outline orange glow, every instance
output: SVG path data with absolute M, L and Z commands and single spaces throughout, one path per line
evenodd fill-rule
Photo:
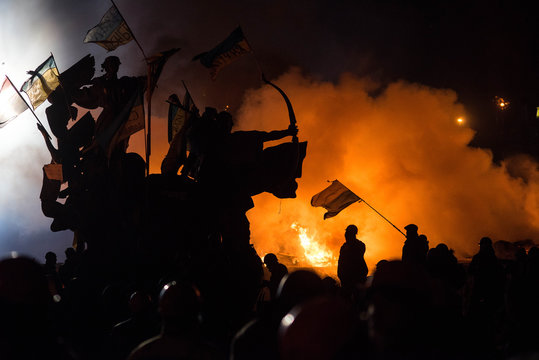
M 462 125 L 464 122 L 464 118 L 460 117 L 457 119 L 457 123 L 460 125 Z
M 327 181 L 337 179 L 379 211 L 401 230 L 409 223 L 419 225 L 419 233 L 427 236 L 431 248 L 443 242 L 454 250 L 457 257 L 464 259 L 476 253 L 479 239 L 487 235 L 497 240 L 539 239 L 539 173 L 535 162 L 518 158 L 507 159 L 501 167 L 492 164 L 492 157 L 489 151 L 467 146 L 475 135 L 472 129 L 453 125 L 465 110 L 457 101 L 457 94 L 451 91 L 433 89 L 415 84 L 399 83 L 390 84 L 376 99 L 368 95 L 376 90 L 376 84 L 345 75 L 337 85 L 305 78 L 298 72 L 292 71 L 274 81 L 289 95 L 297 117 L 300 141 L 308 140 L 307 155 L 303 164 L 303 176 L 298 181 L 297 198 L 280 200 L 266 193 L 254 197 L 255 207 L 247 213 L 251 226 L 251 241 L 259 254 L 268 252 L 289 254 L 301 259 L 312 256 L 300 243 L 308 238 L 337 259 L 340 247 L 344 242 L 344 229 L 352 223 L 359 227 L 358 238 L 366 244 L 365 259 L 371 273 L 381 259 L 400 259 L 405 237 L 364 204 L 355 202 L 333 218 L 323 219 L 324 209 L 311 207 L 310 202 L 312 196 L 327 187 Z M 268 130 L 284 129 L 289 125 L 286 107 L 279 94 L 268 86 L 248 92 L 238 114 L 238 130 Z M 525 180 L 509 177 L 507 168 L 519 167 L 519 173 Z M 305 238 L 298 240 L 298 227 L 305 229 Z M 298 226 L 295 231 L 289 227 L 294 223 Z
M 314 236 L 309 236 L 306 228 L 300 226 L 296 223 L 293 223 L 290 227 L 298 232 L 298 236 L 300 243 L 304 250 L 304 256 L 311 266 L 315 267 L 336 268 L 337 265 L 336 260 L 337 260 L 331 251 L 324 245 L 316 241 Z
M 376 98 L 368 94 L 379 93 L 377 84 L 347 74 L 336 84 L 309 79 L 294 70 L 273 81 L 287 93 L 294 107 L 298 123 L 300 141 L 308 141 L 307 155 L 303 164 L 303 176 L 298 181 L 297 198 L 280 200 L 266 193 L 253 197 L 255 207 L 246 213 L 250 222 L 251 240 L 258 254 L 274 253 L 288 266 L 314 266 L 329 263 L 328 274 L 334 276 L 340 247 L 344 242 L 344 229 L 352 223 L 359 227 L 358 238 L 366 244 L 365 259 L 371 273 L 380 259 L 400 259 L 404 237 L 363 203 L 354 203 L 333 218 L 323 219 L 324 209 L 311 207 L 310 202 L 312 196 L 327 187 L 327 181 L 337 179 L 379 211 L 401 230 L 409 223 L 418 224 L 420 233 L 427 235 L 431 248 L 443 242 L 455 251 L 457 258 L 464 259 L 476 253 L 479 239 L 483 236 L 511 241 L 526 239 L 539 240 L 539 165 L 526 157 L 507 158 L 500 166 L 493 165 L 490 151 L 467 146 L 475 135 L 471 128 L 455 126 L 455 119 L 467 112 L 457 101 L 457 94 L 449 90 L 440 90 L 402 82 L 390 84 Z M 246 92 L 244 103 L 233 115 L 236 121 L 235 130 L 278 130 L 288 128 L 288 113 L 282 97 L 268 86 Z M 153 117 L 151 172 L 157 173 L 168 148 L 166 137 L 166 120 Z M 132 140 L 131 145 L 144 155 L 141 131 Z M 510 177 L 510 173 L 518 174 L 519 178 Z

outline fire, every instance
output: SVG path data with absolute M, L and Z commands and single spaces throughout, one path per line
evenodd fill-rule
M 301 246 L 303 247 L 305 257 L 310 264 L 315 267 L 332 267 L 336 266 L 335 262 L 335 258 L 332 252 L 325 246 L 319 243 L 307 234 L 307 229 L 303 227 L 298 225 L 297 223 L 292 223 L 291 228 L 297 231 Z

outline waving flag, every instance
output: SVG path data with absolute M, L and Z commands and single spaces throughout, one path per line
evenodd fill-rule
M 4 77 L 4 80 L 0 89 L 0 128 L 6 125 L 6 124 L 28 108 L 25 102 L 18 93 L 7 77 Z
M 59 79 L 59 73 L 53 56 L 52 55 L 34 71 L 28 71 L 28 74 L 33 75 L 21 86 L 21 91 L 24 91 L 28 96 L 33 108 L 35 109 L 45 101 L 53 90 L 60 84 Z
M 117 8 L 113 5 L 105 14 L 98 25 L 97 25 L 88 31 L 84 40 L 84 43 L 95 43 L 110 51 L 114 50 L 118 47 L 127 43 L 133 40 L 133 36 L 127 24 L 120 13 Z
M 146 59 L 148 66 L 148 73 L 150 77 L 150 81 L 148 93 L 148 96 L 151 97 L 156 86 L 157 86 L 157 82 L 163 69 L 165 64 L 170 57 L 180 50 L 180 48 L 174 48 L 169 50 L 161 52 L 153 56 Z
M 192 111 L 194 104 L 189 91 L 185 92 L 183 104 L 181 104 L 176 94 L 170 95 L 167 101 L 169 103 L 168 120 L 168 143 L 172 142 L 177 133 L 180 132 L 186 123 L 191 111 Z
M 363 200 L 355 194 L 337 180 L 334 180 L 331 185 L 319 193 L 313 196 L 311 200 L 311 205 L 315 207 L 322 207 L 329 211 L 324 214 L 324 219 L 326 219 L 337 215 L 341 211 L 353 203 L 359 201 Z
M 209 51 L 200 54 L 194 57 L 192 61 L 200 60 L 201 64 L 210 69 L 210 75 L 212 80 L 215 80 L 220 69 L 232 62 L 243 55 L 252 51 L 243 33 L 242 29 L 238 27 L 222 42 Z

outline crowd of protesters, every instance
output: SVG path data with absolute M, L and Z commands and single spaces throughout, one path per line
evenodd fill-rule
M 370 276 L 363 257 L 368 248 L 357 238 L 358 228 L 351 224 L 345 231 L 336 278 L 322 278 L 313 270 L 292 270 L 283 265 L 275 254 L 265 254 L 263 260 L 250 243 L 250 225 L 245 213 L 255 205 L 250 197 L 265 191 L 279 198 L 294 198 L 307 143 L 297 141 L 298 130 L 292 108 L 284 93 L 270 82 L 286 99 L 291 123 L 286 130 L 232 132 L 232 115 L 209 107 L 200 116 L 197 109 L 187 109 L 191 117 L 175 135 L 160 174 L 148 175 L 147 163 L 137 154 L 126 152 L 128 137 L 113 141 L 108 137 L 118 131 L 117 116 L 129 114 L 136 94 L 142 92 L 140 78 L 117 77 L 120 60 L 109 56 L 101 66 L 105 74 L 94 79 L 94 59 L 88 55 L 63 74 L 63 84 L 48 98 L 47 119 L 59 146 L 56 150 L 44 128 L 40 127 L 53 161 L 45 167 L 40 197 L 43 214 L 52 219 L 51 231 L 71 230 L 74 234 L 74 248 L 67 248 L 65 262 L 58 267 L 56 254 L 47 252 L 44 263 L 23 257 L 0 260 L 0 359 L 116 360 L 133 359 L 265 359 L 272 360 L 363 359 L 515 359 L 539 356 L 539 285 L 539 248 L 520 249 L 511 261 L 498 261 L 489 238 L 479 239 L 479 251 L 468 266 L 459 263 L 446 244 L 432 248 L 414 224 L 407 225 L 401 260 L 381 259 Z M 89 109 L 104 107 L 96 123 L 89 112 L 68 129 L 67 124 L 73 113 L 72 103 Z M 265 148 L 264 142 L 292 137 L 291 142 Z M 61 166 L 62 176 L 51 170 Z M 106 148 L 95 145 L 106 140 Z
M 176 257 L 175 266 L 158 275 L 139 266 L 129 277 L 109 273 L 83 249 L 67 248 L 65 262 L 58 266 L 56 254 L 47 252 L 44 265 L 25 257 L 0 260 L 0 350 L 2 359 L 272 359 L 523 359 L 539 357 L 539 308 L 539 248 L 519 249 L 512 260 L 497 259 L 490 237 L 480 239 L 477 253 L 468 265 L 459 262 L 445 243 L 429 249 L 413 224 L 408 226 L 402 260 L 380 260 L 369 278 L 363 261 L 364 245 L 357 254 L 358 270 L 348 269 L 340 261 L 339 277 L 342 282 L 330 277 L 322 278 L 314 271 L 304 269 L 289 271 L 274 254 L 266 254 L 262 260 L 253 249 L 244 261 L 249 261 L 250 274 L 239 274 L 247 268 L 232 263 L 228 255 L 217 248 L 209 261 Z M 352 225 L 345 230 L 346 244 L 356 241 L 357 228 Z M 356 271 L 361 275 L 344 274 Z

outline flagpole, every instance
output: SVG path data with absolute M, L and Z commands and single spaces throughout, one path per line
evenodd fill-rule
M 111 2 L 118 12 L 118 13 L 122 19 L 125 23 L 135 42 L 141 51 L 146 61 L 147 57 L 142 47 L 138 41 L 130 27 L 113 0 L 110 0 Z
M 151 96 L 148 92 L 148 113 L 147 126 L 145 143 L 146 151 L 146 165 L 147 175 L 149 175 L 150 170 L 150 164 L 151 142 Z M 126 26 L 142 54 L 146 63 L 148 64 L 147 57 L 141 45 L 134 34 L 129 25 L 121 13 L 114 0 L 110 0 L 112 4 L 116 9 Z M 151 91 L 150 87 L 151 83 L 150 74 L 150 70 L 148 66 L 148 91 Z
M 397 227 L 385 217 L 369 204 L 363 199 L 361 197 L 360 200 L 361 201 L 363 202 L 373 210 L 385 220 L 397 230 L 404 236 L 406 237 L 406 235 Z
M 151 82 L 151 71 L 149 63 L 148 66 L 148 74 L 147 79 L 148 85 L 148 114 L 147 118 L 148 126 L 147 124 L 146 147 L 146 160 L 147 174 L 149 177 L 150 171 L 150 166 L 151 144 L 151 99 L 152 95 Z
M 51 56 L 53 59 L 56 66 L 56 68 L 58 71 L 58 78 L 59 86 L 62 88 L 64 95 L 65 102 L 69 113 L 71 118 L 72 118 L 75 122 L 76 118 L 74 118 L 72 113 L 71 111 L 71 107 L 67 97 L 67 93 L 60 79 L 60 73 L 58 69 L 58 67 L 53 54 L 50 51 Z
M 262 78 L 264 80 L 265 78 L 264 73 L 261 66 L 260 62 L 258 60 L 254 51 L 254 49 L 251 44 L 247 39 L 247 38 L 244 33 L 244 37 L 245 41 L 248 45 L 251 50 L 252 55 L 253 53 L 253 57 L 255 60 L 255 62 Z M 243 29 L 242 32 L 243 34 Z
M 184 81 L 182 79 L 182 83 L 186 91 L 186 93 L 187 93 L 191 94 L 190 93 Z M 196 103 L 195 105 L 194 100 L 190 95 L 191 101 L 194 107 L 196 107 Z M 188 110 L 187 108 L 186 110 Z
M 44 127 L 43 125 L 33 110 L 33 108 L 29 106 L 25 99 L 22 96 L 19 91 L 14 85 L 10 78 L 6 74 L 6 77 L 10 83 L 13 88 L 14 88 L 16 92 L 23 101 L 28 108 L 32 113 L 36 119 L 39 124 L 43 127 Z M 47 133 L 48 138 L 51 139 L 52 139 L 50 135 L 50 134 Z

